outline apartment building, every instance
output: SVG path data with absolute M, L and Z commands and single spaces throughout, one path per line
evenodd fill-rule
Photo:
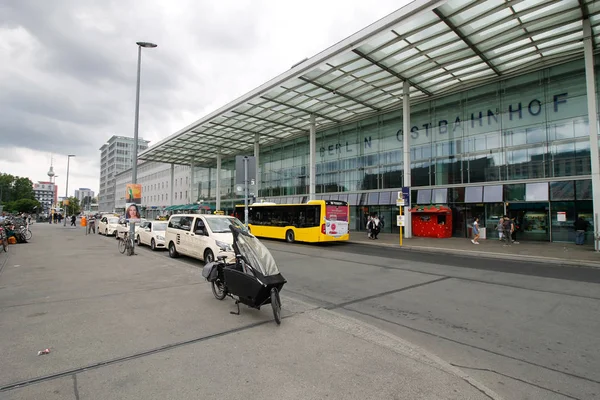
M 100 181 L 98 199 L 99 211 L 104 212 L 110 212 L 115 210 L 115 197 L 116 175 L 123 171 L 132 168 L 132 164 L 134 140 L 130 137 L 117 136 L 113 136 L 100 148 L 101 154 L 101 164 Z M 149 141 L 139 138 L 138 141 L 138 152 L 148 149 Z

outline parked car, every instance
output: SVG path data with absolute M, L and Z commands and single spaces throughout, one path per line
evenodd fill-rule
M 173 258 L 177 257 L 181 254 L 202 260 L 206 263 L 214 261 L 216 256 L 223 252 L 227 255 L 227 259 L 232 261 L 236 259 L 232 248 L 233 236 L 229 227 L 231 225 L 246 229 L 244 225 L 235 217 L 217 215 L 183 214 L 178 214 L 170 217 L 166 230 L 165 241 L 169 250 L 169 256 Z
M 145 244 L 150 246 L 153 251 L 159 248 L 165 248 L 165 238 L 167 226 L 168 223 L 165 221 L 143 221 L 139 226 L 139 228 L 136 228 L 136 238 L 139 245 Z
M 119 224 L 119 218 L 112 216 L 103 216 L 98 224 L 98 233 L 108 236 L 116 235 Z

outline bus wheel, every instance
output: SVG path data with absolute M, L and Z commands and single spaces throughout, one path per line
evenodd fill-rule
M 293 243 L 295 240 L 295 236 L 293 231 L 292 230 L 288 230 L 286 233 L 286 237 L 285 235 L 286 242 L 291 243 Z

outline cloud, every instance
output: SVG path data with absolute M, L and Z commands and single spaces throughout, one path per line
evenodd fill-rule
M 376 6 L 357 0 L 305 1 L 301 3 L 270 0 L 176 0 L 169 2 L 154 0 L 138 1 L 96 0 L 15 0 L 0 2 L 0 59 L 9 61 L 0 64 L 0 131 L 4 155 L 0 155 L 0 171 L 5 172 L 17 171 L 35 180 L 45 180 L 51 152 L 61 167 L 66 154 L 77 154 L 70 187 L 90 187 L 97 191 L 99 178 L 99 148 L 113 135 L 133 135 L 137 54 L 136 40 L 157 42 L 159 48 L 142 50 L 140 113 L 140 137 L 156 142 L 287 70 L 300 59 L 313 55 L 400 7 L 398 1 L 382 0 Z

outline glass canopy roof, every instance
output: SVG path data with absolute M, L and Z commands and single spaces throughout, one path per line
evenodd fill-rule
M 595 53 L 600 39 L 600 0 L 462 0 L 436 1 L 417 0 L 309 59 L 305 60 L 279 76 L 156 144 L 141 154 L 139 159 L 181 164 L 214 165 L 217 152 L 221 152 L 224 159 L 237 154 L 252 154 L 254 140 L 258 135 L 261 146 L 276 143 L 290 138 L 307 135 L 311 113 L 315 116 L 318 131 L 340 123 L 356 120 L 384 111 L 401 108 L 403 81 L 409 81 L 411 104 L 416 103 L 502 78 L 559 63 L 583 56 L 583 19 L 588 18 L 591 24 Z

